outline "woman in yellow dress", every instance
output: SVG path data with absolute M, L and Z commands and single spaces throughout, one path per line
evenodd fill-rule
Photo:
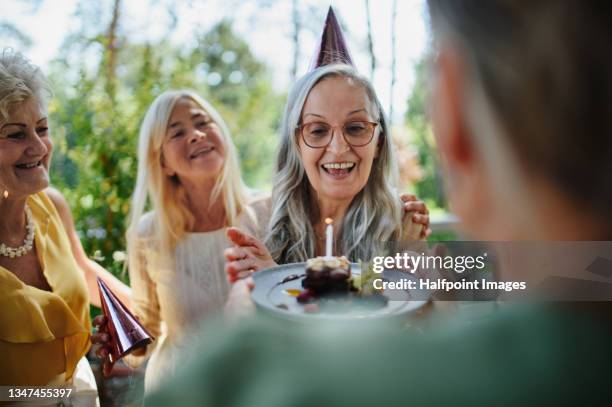
M 95 276 L 101 276 L 124 301 L 129 301 L 130 290 L 100 266 L 87 258 L 78 239 L 69 208 L 60 193 L 49 188 L 49 166 L 52 149 L 46 109 L 46 100 L 50 92 L 45 79 L 39 69 L 18 53 L 4 50 L 0 55 L 0 322 L 0 385 L 71 385 L 96 398 L 95 380 L 85 356 L 90 344 L 89 304 L 99 305 L 99 298 L 95 286 Z

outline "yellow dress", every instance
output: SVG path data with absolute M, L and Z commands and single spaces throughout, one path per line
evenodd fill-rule
M 43 385 L 54 383 L 71 382 L 78 364 L 89 348 L 90 329 L 89 304 L 86 282 L 73 257 L 69 240 L 55 206 L 42 191 L 30 197 L 28 201 L 35 227 L 35 242 L 40 265 L 52 292 L 42 290 L 25 284 L 8 270 L 0 266 L 0 385 Z

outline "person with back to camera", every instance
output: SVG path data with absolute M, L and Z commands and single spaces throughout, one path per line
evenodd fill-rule
M 530 3 L 518 0 L 427 0 L 436 56 L 431 62 L 430 111 L 450 201 L 468 234 L 477 239 L 502 240 L 612 240 L 612 184 L 609 180 L 612 160 L 612 58 L 607 48 L 612 39 L 612 12 L 608 3 L 597 2 L 543 0 Z M 507 306 L 487 320 L 466 324 L 458 318 L 423 335 L 361 326 L 319 329 L 295 327 L 289 331 L 277 321 L 258 319 L 220 336 L 177 379 L 146 401 L 150 407 L 176 402 L 186 406 L 227 405 L 272 406 L 333 405 L 531 405 L 608 404 L 610 399 L 609 372 L 612 356 L 609 348 L 612 328 L 609 303 L 546 303 Z M 538 268 L 504 270 L 510 279 L 540 272 Z

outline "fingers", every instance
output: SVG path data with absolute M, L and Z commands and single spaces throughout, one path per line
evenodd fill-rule
M 231 255 L 235 254 L 239 258 L 247 256 L 253 256 L 265 262 L 269 262 L 273 260 L 266 246 L 254 237 L 235 227 L 230 227 L 227 231 L 227 238 L 235 245 L 244 251 L 237 250 L 235 251 L 229 251 L 228 254 Z
M 429 211 L 426 205 L 423 201 L 410 201 L 412 202 L 407 202 L 403 204 L 403 208 L 405 212 L 413 211 L 416 212 L 423 214 L 429 214 Z
M 246 249 L 242 247 L 231 247 L 224 250 L 224 254 L 226 261 L 230 262 L 232 261 L 241 260 L 246 258 L 252 253 Z
M 110 337 L 107 333 L 98 333 L 91 336 L 91 341 L 96 344 L 101 344 L 95 351 L 96 356 L 102 360 L 103 374 L 106 378 L 109 376 L 112 370 L 113 365 L 109 357 L 111 350 L 109 345 Z
M 400 199 L 404 202 L 417 201 L 417 197 L 413 194 L 406 193 L 402 193 L 400 196 Z
M 247 278 L 253 278 L 251 277 L 254 272 L 254 270 L 245 270 L 236 274 L 236 282 L 240 281 Z
M 426 239 L 432 234 L 432 230 L 429 228 L 427 227 L 422 229 L 421 236 L 422 239 Z
M 99 347 L 95 352 L 95 353 L 99 358 L 103 359 L 107 358 L 110 353 L 110 350 L 106 347 Z
M 423 225 L 427 228 L 429 226 L 430 220 L 429 215 L 418 214 L 414 214 L 412 217 L 413 221 L 416 223 Z
M 227 231 L 227 236 L 230 241 L 237 246 L 242 246 L 242 248 L 247 250 L 251 247 L 251 252 L 254 256 L 263 258 L 267 259 L 271 258 L 270 254 L 264 244 L 254 237 L 246 233 L 238 228 L 230 227 Z
M 113 364 L 108 358 L 104 360 L 103 365 L 103 376 L 105 377 L 109 377 L 111 374 L 113 368 Z
M 106 378 L 110 375 L 113 365 L 110 361 L 109 356 L 111 350 L 110 345 L 111 338 L 107 330 L 107 319 L 102 315 L 98 315 L 93 319 L 92 324 L 97 328 L 97 332 L 91 335 L 91 342 L 100 346 L 95 350 L 95 354 L 101 359 L 103 359 L 103 374 Z
M 227 229 L 227 237 L 236 246 L 228 248 L 223 252 L 226 259 L 225 271 L 228 276 L 228 280 L 232 283 L 244 278 L 248 277 L 255 271 L 274 266 L 275 264 L 270 254 L 267 249 L 259 240 L 237 228 L 232 227 Z
M 99 331 L 103 329 L 106 328 L 106 323 L 107 321 L 104 315 L 98 315 L 92 320 L 92 324 L 93 326 L 98 328 L 98 332 Z
M 98 332 L 91 335 L 91 339 L 92 343 L 102 344 L 103 345 L 107 345 L 110 340 L 110 337 L 108 333 L 102 333 Z
M 234 245 L 241 246 L 250 246 L 258 248 L 262 245 L 257 239 L 238 228 L 231 227 L 228 228 L 226 233 L 228 238 Z
M 239 273 L 245 271 L 250 270 L 256 267 L 254 259 L 245 259 L 236 261 L 226 262 L 225 267 L 225 271 L 228 276 L 235 276 Z
M 255 270 L 255 271 L 259 269 L 259 263 L 257 259 L 251 258 L 248 258 L 236 261 L 235 261 L 228 263 L 228 266 L 232 269 L 238 272 L 240 271 L 249 270 Z
M 233 283 L 240 279 L 250 276 L 253 271 L 259 270 L 259 265 L 257 259 L 251 258 L 247 258 L 245 259 L 227 262 L 225 266 L 225 270 L 228 276 L 229 281 Z

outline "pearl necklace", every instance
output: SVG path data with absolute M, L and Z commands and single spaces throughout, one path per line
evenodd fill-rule
M 34 241 L 35 231 L 34 224 L 32 220 L 32 215 L 30 210 L 27 204 L 25 208 L 26 218 L 26 222 L 27 234 L 24 240 L 24 244 L 20 247 L 14 248 L 7 246 L 3 243 L 0 243 L 0 255 L 12 258 L 16 257 L 20 257 L 32 250 Z

